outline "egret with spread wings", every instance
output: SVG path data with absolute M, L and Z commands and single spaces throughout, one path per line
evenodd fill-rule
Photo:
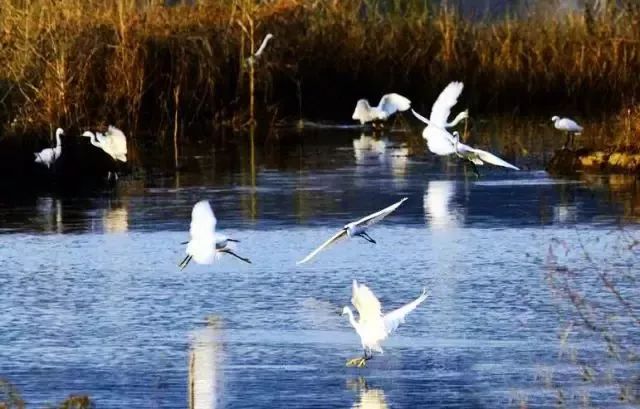
M 355 320 L 353 313 L 349 307 L 345 306 L 342 314 L 347 315 L 350 323 L 354 328 L 360 337 L 362 346 L 364 353 L 363 357 L 354 358 L 347 362 L 347 366 L 365 367 L 367 361 L 373 357 L 373 351 L 383 354 L 381 343 L 387 339 L 405 320 L 406 316 L 425 300 L 428 296 L 424 288 L 422 294 L 415 300 L 403 306 L 383 315 L 380 302 L 371 290 L 365 285 L 353 280 L 352 287 L 352 295 L 351 302 L 358 312 L 359 316 L 359 321 Z
M 179 265 L 181 270 L 185 268 L 192 259 L 199 264 L 211 264 L 216 260 L 224 253 L 229 254 L 247 263 L 252 263 L 249 259 L 240 256 L 234 252 L 229 243 L 237 241 L 214 231 L 217 221 L 208 201 L 202 200 L 195 204 L 192 211 L 192 218 L 190 228 L 191 241 L 187 242 L 186 256 Z
M 299 262 L 296 264 L 302 264 L 307 262 L 329 246 L 345 238 L 357 237 L 361 237 L 374 244 L 377 242 L 368 235 L 366 230 L 371 226 L 377 223 L 397 209 L 408 198 L 403 198 L 398 202 L 388 207 L 354 222 L 346 224 L 342 229 Z
M 396 93 L 391 93 L 383 95 L 377 107 L 371 107 L 367 99 L 362 99 L 358 100 L 356 107 L 352 116 L 352 119 L 357 120 L 363 125 L 368 122 L 373 122 L 375 128 L 375 121 L 385 121 L 391 116 L 397 112 L 407 111 L 411 106 L 411 101 L 407 98 Z

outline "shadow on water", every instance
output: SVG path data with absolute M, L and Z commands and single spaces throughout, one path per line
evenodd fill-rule
M 207 320 L 206 326 L 194 330 L 191 335 L 191 344 L 189 354 L 189 372 L 188 383 L 189 409 L 212 409 L 219 408 L 223 402 L 223 371 L 224 359 L 222 319 L 211 315 Z

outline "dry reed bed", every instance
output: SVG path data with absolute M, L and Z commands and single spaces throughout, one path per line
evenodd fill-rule
M 245 63 L 252 42 L 257 43 L 268 30 L 276 36 L 256 69 L 256 104 L 258 111 L 274 115 L 349 118 L 355 100 L 362 95 L 376 100 L 384 91 L 395 90 L 411 96 L 417 107 L 426 110 L 443 85 L 454 79 L 464 80 L 467 87 L 462 102 L 477 112 L 545 113 L 560 106 L 564 112 L 611 112 L 637 99 L 640 91 L 640 53 L 640 7 L 630 6 L 597 17 L 588 11 L 556 17 L 542 11 L 532 11 L 527 19 L 504 18 L 490 22 L 474 21 L 460 17 L 454 10 L 432 8 L 421 1 L 326 1 L 280 0 L 258 4 L 248 0 L 201 0 L 194 6 L 169 7 L 137 4 L 135 0 L 8 0 L 0 10 L 0 59 L 5 67 L 0 73 L 0 119 L 6 130 L 14 119 L 18 129 L 42 129 L 54 124 L 85 126 L 112 122 L 133 131 L 142 127 L 154 129 L 173 128 L 176 117 L 182 126 L 219 124 L 224 119 L 245 119 L 249 90 Z

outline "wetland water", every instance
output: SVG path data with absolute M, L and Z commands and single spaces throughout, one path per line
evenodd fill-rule
M 29 407 L 42 407 L 77 392 L 90 395 L 100 408 L 146 407 L 249 408 L 305 407 L 327 408 L 510 407 L 525 402 L 532 407 L 555 405 L 559 389 L 578 402 L 585 393 L 595 406 L 621 406 L 614 383 L 585 384 L 576 365 L 562 353 L 561 334 L 567 333 L 568 310 L 550 288 L 547 267 L 552 243 L 582 243 L 594 258 L 607 260 L 616 239 L 611 233 L 620 227 L 636 232 L 635 179 L 599 176 L 555 180 L 541 170 L 543 161 L 562 140 L 532 146 L 525 135 L 520 139 L 533 159 L 515 162 L 527 170 L 515 172 L 486 168 L 478 181 L 455 163 L 433 159 L 400 135 L 371 138 L 349 131 L 322 131 L 308 136 L 303 142 L 275 148 L 257 147 L 253 151 L 213 148 L 202 142 L 186 151 L 191 160 L 183 173 L 133 182 L 123 180 L 115 193 L 80 197 L 39 195 L 0 201 L 0 259 L 5 267 L 0 272 L 0 375 L 19 388 Z M 385 355 L 375 357 L 365 369 L 345 368 L 345 360 L 361 354 L 359 338 L 339 311 L 350 302 L 351 279 L 369 284 L 387 311 L 415 298 L 425 286 L 430 296 L 385 345 Z M 220 230 L 240 240 L 238 253 L 253 259 L 250 266 L 228 257 L 209 267 L 192 263 L 181 273 L 176 266 L 183 257 L 193 203 L 204 198 L 212 202 Z M 294 264 L 344 224 L 405 197 L 410 200 L 370 232 L 377 246 L 360 239 L 337 244 L 303 267 Z M 597 355 L 603 346 L 592 338 L 568 337 L 578 351 Z M 577 269 L 589 267 L 586 259 L 568 250 L 557 257 Z M 621 365 L 603 360 L 600 366 L 638 372 L 638 364 Z M 625 269 L 633 260 L 619 256 L 613 268 Z M 637 285 L 623 289 L 637 299 Z

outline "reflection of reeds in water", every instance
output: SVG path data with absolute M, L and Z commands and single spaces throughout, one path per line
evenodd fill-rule
M 598 194 L 604 196 L 605 200 L 620 204 L 624 208 L 623 217 L 626 222 L 640 223 L 640 185 L 635 175 L 614 174 L 604 175 L 582 173 L 580 177 L 586 184 L 589 188 L 594 190 Z
M 189 409 L 212 409 L 218 407 L 221 401 L 222 373 L 223 350 L 221 337 L 222 333 L 221 321 L 215 317 L 210 319 L 206 327 L 195 330 L 192 334 L 191 349 L 189 355 Z
M 357 409 L 384 409 L 388 408 L 383 390 L 374 388 L 370 388 L 368 387 L 364 378 L 359 378 L 356 380 L 351 380 L 347 382 L 347 386 L 351 389 L 357 391 L 359 395 L 358 397 L 358 401 L 354 402 L 352 408 Z

